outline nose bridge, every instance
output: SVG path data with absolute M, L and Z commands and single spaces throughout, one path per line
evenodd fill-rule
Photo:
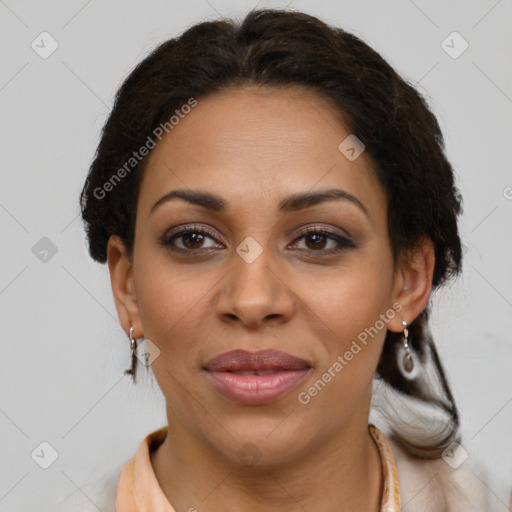
M 257 300 L 268 300 L 273 293 L 275 286 L 275 276 L 271 269 L 275 264 L 273 255 L 268 243 L 260 237 L 261 244 L 254 238 L 248 235 L 236 248 L 236 255 L 233 255 L 234 259 L 234 263 L 232 279 L 232 283 L 235 288 L 231 290 L 240 297 L 247 296 L 247 300 Z
M 233 256 L 233 265 L 227 277 L 227 284 L 222 291 L 221 298 L 218 304 L 218 313 L 225 316 L 238 317 L 242 322 L 250 324 L 258 323 L 270 316 L 281 315 L 286 315 L 290 312 L 291 302 L 287 288 L 278 275 L 278 262 L 267 242 L 263 235 L 260 239 L 262 244 L 252 237 L 247 237 L 237 246 Z

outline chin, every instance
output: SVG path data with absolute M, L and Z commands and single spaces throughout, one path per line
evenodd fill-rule
M 219 431 L 217 440 L 210 440 L 225 456 L 233 462 L 247 466 L 271 467 L 288 462 L 298 456 L 307 448 L 308 436 L 290 416 L 282 415 L 278 420 L 260 417 L 256 419 L 251 417 L 222 423 L 224 428 Z

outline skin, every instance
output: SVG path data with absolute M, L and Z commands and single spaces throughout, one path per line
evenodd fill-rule
M 223 511 L 380 511 L 382 483 L 380 457 L 367 428 L 373 378 L 387 330 L 402 332 L 402 319 L 410 323 L 426 306 L 431 290 L 434 254 L 430 239 L 422 239 L 415 250 L 400 254 L 394 266 L 387 228 L 387 197 L 374 172 L 372 159 L 365 152 L 351 162 L 337 148 L 350 133 L 335 110 L 323 97 L 298 87 L 272 88 L 247 87 L 218 92 L 203 99 L 150 153 L 139 194 L 133 255 L 129 255 L 117 235 L 109 238 L 108 261 L 117 313 L 126 332 L 133 326 L 135 336 L 148 338 L 162 351 L 151 367 L 166 399 L 169 429 L 166 439 L 150 457 L 159 484 L 175 510 Z M 210 358 L 236 348 L 252 351 L 268 348 L 278 349 L 309 361 L 313 368 L 297 388 L 270 404 L 246 405 L 228 400 L 212 387 L 202 368 Z M 299 392 L 307 390 L 350 346 L 356 337 L 396 303 L 402 310 L 305 406 L 296 399 Z M 342 189 L 360 200 L 368 215 L 349 200 L 328 200 L 299 211 L 278 212 L 279 201 L 292 194 L 330 189 Z M 150 215 L 151 206 L 173 189 L 195 189 L 219 194 L 227 203 L 227 212 L 211 211 L 177 198 L 162 204 Z M 186 252 L 178 253 L 158 242 L 177 225 L 194 223 L 213 232 L 198 241 L 186 236 L 173 241 Z M 348 237 L 355 245 L 334 253 L 331 249 L 339 246 L 335 239 L 301 235 L 305 226 L 328 229 L 335 235 Z M 249 264 L 235 250 L 250 235 L 263 249 L 259 257 Z M 260 458 L 255 465 L 245 465 L 237 454 L 248 442 L 255 446 Z

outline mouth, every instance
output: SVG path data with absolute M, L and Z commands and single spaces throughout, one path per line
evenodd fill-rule
M 224 396 L 239 403 L 250 404 L 259 404 L 266 403 L 276 400 L 289 392 L 299 384 L 311 370 L 312 366 L 306 361 L 281 351 L 271 350 L 265 350 L 253 353 L 242 350 L 236 350 L 219 355 L 212 359 L 203 367 L 214 388 Z

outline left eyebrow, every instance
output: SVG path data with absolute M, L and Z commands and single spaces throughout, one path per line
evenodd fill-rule
M 343 200 L 348 201 L 355 205 L 370 219 L 368 211 L 362 202 L 355 196 L 341 189 L 328 189 L 323 191 L 311 192 L 306 192 L 293 194 L 281 200 L 278 206 L 278 211 L 286 213 L 305 209 L 327 201 L 336 200 Z M 177 189 L 167 193 L 155 202 L 150 211 L 150 215 L 161 205 L 176 198 L 181 199 L 195 205 L 200 206 L 206 209 L 218 212 L 228 212 L 227 203 L 223 198 L 215 194 L 208 192 L 196 190 L 181 190 Z
M 326 201 L 333 200 L 346 200 L 357 206 L 359 209 L 363 211 L 368 218 L 370 217 L 368 211 L 362 202 L 358 198 L 342 189 L 328 189 L 324 191 L 300 193 L 294 194 L 282 200 L 279 205 L 279 211 L 286 212 L 298 211 L 306 208 L 311 207 Z

